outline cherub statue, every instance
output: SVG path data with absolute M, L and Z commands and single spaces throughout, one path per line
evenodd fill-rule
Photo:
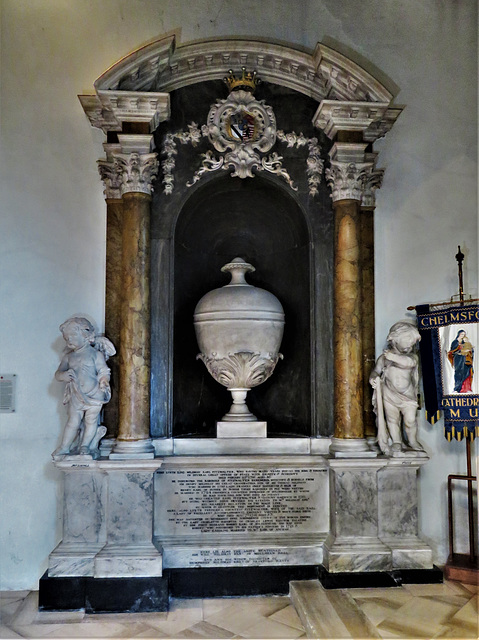
M 101 408 L 111 399 L 110 378 L 110 370 L 106 364 L 108 358 L 116 353 L 114 346 L 107 338 L 96 336 L 94 326 L 84 317 L 72 317 L 60 326 L 66 346 L 61 362 L 54 376 L 59 381 L 66 382 L 63 403 L 68 405 L 68 419 L 64 429 L 61 445 L 51 454 L 54 459 L 58 456 L 68 454 L 90 455 L 94 458 L 99 457 L 98 445 L 100 440 L 106 433 L 106 427 L 98 425 Z
M 394 456 L 402 455 L 403 449 L 418 456 L 426 455 L 422 446 L 417 440 L 418 378 L 418 356 L 413 350 L 421 338 L 418 331 L 414 325 L 406 321 L 399 321 L 392 326 L 387 337 L 387 347 L 379 357 L 369 379 L 370 383 L 374 389 L 373 398 L 373 407 L 377 416 L 378 438 L 378 444 L 381 450 L 385 455 Z M 406 438 L 403 438 L 403 427 Z M 389 440 L 393 441 L 391 446 Z

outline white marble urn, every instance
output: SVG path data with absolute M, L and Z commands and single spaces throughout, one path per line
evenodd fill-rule
M 240 258 L 236 258 L 222 267 L 221 271 L 231 273 L 231 282 L 223 287 L 210 291 L 198 302 L 194 314 L 194 324 L 200 352 L 197 357 L 202 360 L 215 380 L 228 388 L 234 399 L 229 412 L 222 419 L 227 422 L 253 422 L 257 419 L 249 410 L 245 401 L 248 390 L 262 383 L 271 376 L 278 361 L 282 356 L 279 352 L 284 326 L 284 313 L 281 303 L 272 293 L 246 283 L 245 273 L 255 271 L 254 267 Z

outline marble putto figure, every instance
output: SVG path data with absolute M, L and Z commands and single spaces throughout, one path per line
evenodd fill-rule
M 57 381 L 66 382 L 63 403 L 68 406 L 68 417 L 63 433 L 61 444 L 52 454 L 54 459 L 61 455 L 73 454 L 90 455 L 94 458 L 98 457 L 98 441 L 106 434 L 106 427 L 98 425 L 101 408 L 111 399 L 110 378 L 110 370 L 106 363 L 107 359 L 116 353 L 114 346 L 107 338 L 97 336 L 93 326 L 85 317 L 73 317 L 64 322 L 60 327 L 66 346 L 61 362 L 55 374 Z
M 387 337 L 387 347 L 379 357 L 369 379 L 370 383 L 374 389 L 373 398 L 373 406 L 377 417 L 378 437 L 378 444 L 384 455 L 401 456 L 405 449 L 409 454 L 414 453 L 420 456 L 426 455 L 422 446 L 417 439 L 418 379 L 418 357 L 414 350 L 421 338 L 415 326 L 406 321 L 399 321 L 392 326 Z

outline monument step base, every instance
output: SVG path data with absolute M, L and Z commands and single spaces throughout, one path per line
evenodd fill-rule
M 318 580 L 318 566 L 263 566 L 261 567 L 240 567 L 165 569 L 164 574 L 168 579 L 171 597 L 182 598 L 201 598 L 270 595 L 287 595 L 289 591 L 289 582 L 295 580 Z
M 128 613 L 151 612 L 168 612 L 169 595 L 167 578 L 163 577 L 96 578 L 90 577 L 50 577 L 47 570 L 39 582 L 39 611 L 60 611 L 83 610 L 87 613 Z
M 325 589 L 368 588 L 400 587 L 404 584 L 437 584 L 443 582 L 443 573 L 441 569 L 435 566 L 431 569 L 397 569 L 385 571 L 346 572 L 342 573 L 331 573 L 321 566 L 319 569 L 319 580 Z
M 278 533 L 268 536 L 248 535 L 202 535 L 200 539 L 196 536 L 154 538 L 154 544 L 162 555 L 164 569 L 229 568 L 293 566 L 320 565 L 323 561 L 323 544 L 326 537 L 326 533 L 310 534 L 295 534 Z

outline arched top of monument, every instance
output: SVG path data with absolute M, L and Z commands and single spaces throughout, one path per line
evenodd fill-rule
M 96 80 L 94 85 L 97 92 L 112 91 L 139 92 L 168 92 L 195 83 L 224 78 L 230 68 L 237 71 L 243 67 L 257 72 L 262 81 L 286 86 L 320 101 L 327 100 L 390 103 L 394 96 L 384 85 L 367 71 L 349 58 L 324 44 L 318 43 L 314 52 L 262 39 L 242 37 L 200 40 L 178 45 L 176 35 L 172 34 L 144 46 L 126 56 L 112 66 Z

